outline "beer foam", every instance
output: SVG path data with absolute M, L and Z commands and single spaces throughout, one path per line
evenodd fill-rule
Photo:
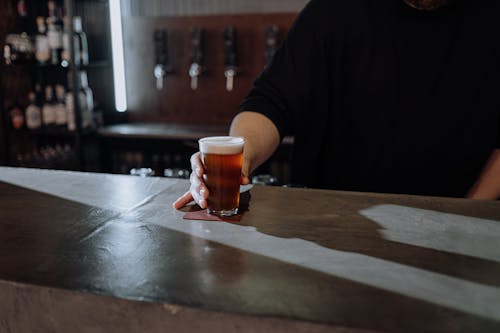
M 215 137 L 209 137 L 203 138 L 199 140 L 199 148 L 202 153 L 208 154 L 231 155 L 240 153 L 243 149 L 244 142 L 244 138 L 240 137 L 224 136 L 219 136 Z

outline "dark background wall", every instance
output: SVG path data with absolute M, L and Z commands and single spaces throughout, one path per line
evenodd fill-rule
M 291 25 L 297 13 L 305 4 L 305 0 L 257 0 L 253 1 L 241 0 L 175 0 L 171 1 L 149 0 L 144 1 L 122 0 L 122 8 L 129 121 L 134 122 L 161 122 L 181 124 L 227 124 L 237 110 L 240 102 L 248 92 L 253 81 L 264 67 L 264 32 L 269 25 L 277 25 L 280 29 L 282 38 Z M 206 56 L 205 63 L 207 70 L 199 80 L 198 90 L 192 92 L 188 73 L 190 58 L 189 33 L 195 25 L 206 29 Z M 231 92 L 226 92 L 225 87 L 223 56 L 223 29 L 229 25 L 235 26 L 238 37 L 238 52 L 240 72 L 235 81 L 235 89 Z M 160 91 L 156 90 L 153 69 L 155 64 L 153 38 L 154 30 L 159 28 L 168 30 L 169 54 L 174 72 L 167 76 L 165 88 Z

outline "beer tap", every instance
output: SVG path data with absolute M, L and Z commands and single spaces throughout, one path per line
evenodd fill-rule
M 190 42 L 191 44 L 191 65 L 189 71 L 189 75 L 191 79 L 191 89 L 196 90 L 198 86 L 198 80 L 199 76 L 203 73 L 204 69 L 203 65 L 204 57 L 204 30 L 199 27 L 195 27 L 192 29 Z
M 156 86 L 157 90 L 162 90 L 163 88 L 167 73 L 173 72 L 170 66 L 168 54 L 168 42 L 167 31 L 163 29 L 159 30 L 155 30 L 154 35 L 155 61 L 156 65 L 155 65 L 153 73 L 156 80 Z
M 277 50 L 278 46 L 278 42 L 279 28 L 275 25 L 271 25 L 266 29 L 265 34 L 264 56 L 265 64 L 266 68 L 269 65 L 272 60 L 273 57 Z
M 229 26 L 224 29 L 224 35 L 223 33 L 224 41 L 224 59 L 226 83 L 226 90 L 230 92 L 233 90 L 234 84 L 234 77 L 238 74 L 237 54 L 237 50 L 236 39 L 237 41 L 236 31 L 233 26 Z

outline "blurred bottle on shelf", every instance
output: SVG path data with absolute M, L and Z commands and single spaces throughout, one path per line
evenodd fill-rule
M 65 104 L 65 90 L 63 85 L 57 84 L 55 87 L 56 94 L 55 117 L 55 123 L 57 126 L 66 128 L 67 126 L 67 112 Z
M 18 102 L 16 102 L 8 111 L 8 112 L 10 118 L 10 122 L 13 129 L 18 130 L 22 129 L 24 127 L 25 121 L 25 117 L 23 111 Z
M 142 177 L 151 177 L 155 176 L 153 169 L 149 168 L 132 168 L 130 171 L 130 175 Z
M 70 63 L 71 59 L 70 39 L 69 28 L 68 30 L 69 24 L 69 18 L 68 16 L 64 16 L 63 21 L 64 22 L 62 36 L 62 43 L 61 62 L 61 66 L 64 67 L 68 67 Z M 77 52 L 76 50 L 73 52 Z
M 56 14 L 56 9 L 55 2 L 51 0 L 47 2 L 49 14 L 47 18 L 47 35 L 50 52 L 50 63 L 53 65 L 59 65 L 62 59 L 61 58 L 63 40 L 63 26 L 62 21 Z
M 88 79 L 86 71 L 83 70 L 79 72 L 80 84 L 80 90 L 79 94 L 80 102 L 81 114 L 82 124 L 82 128 L 88 128 L 93 126 L 93 110 L 94 108 L 93 93 L 91 89 L 88 84 Z
M 67 78 L 67 91 L 65 97 L 66 121 L 67 119 L 67 129 L 70 131 L 76 131 L 76 121 L 75 110 L 74 87 L 73 76 L 72 71 L 68 71 Z
M 68 28 L 71 21 L 69 17 L 65 16 L 63 20 L 64 23 L 62 35 L 62 42 L 61 65 L 64 67 L 68 67 L 71 60 L 71 54 L 70 45 L 71 41 L 73 42 L 74 62 L 75 66 L 85 66 L 89 64 L 88 46 L 86 34 L 82 31 L 82 21 L 81 17 L 77 16 L 73 17 L 73 36 L 71 39 Z
M 42 122 L 45 127 L 51 127 L 55 125 L 56 119 L 56 105 L 52 87 L 48 84 L 45 88 L 45 100 L 44 104 L 42 108 Z
M 48 169 L 75 169 L 77 162 L 76 154 L 73 148 L 68 144 L 63 145 L 59 144 L 51 146 L 43 146 L 38 149 L 33 150 L 31 153 L 20 153 L 16 155 L 16 165 L 20 167 L 30 167 Z
M 38 129 L 41 127 L 42 123 L 41 112 L 40 108 L 36 103 L 36 95 L 33 91 L 28 94 L 28 97 L 30 104 L 27 106 L 25 114 L 26 118 L 26 125 L 28 129 L 33 130 Z
M 66 110 L 66 117 L 68 129 L 69 131 L 73 131 L 76 130 L 75 113 L 75 105 L 74 103 L 75 101 L 72 90 L 68 90 L 66 94 L 65 100 Z
M 75 65 L 83 65 L 85 66 L 89 64 L 89 58 L 87 38 L 85 33 L 83 32 L 82 25 L 82 18 L 76 15 L 73 19 L 74 40 L 75 60 Z
M 17 15 L 18 13 L 19 17 L 23 17 L 23 18 L 28 16 L 28 12 L 26 2 L 25 0 L 18 0 L 16 5 Z
M 5 65 L 12 65 L 12 50 L 10 45 L 9 44 L 5 44 L 3 48 L 3 61 Z
M 46 64 L 50 59 L 51 55 L 50 50 L 45 23 L 43 17 L 39 16 L 36 20 L 37 24 L 37 33 L 35 37 L 35 57 L 38 63 L 42 64 Z

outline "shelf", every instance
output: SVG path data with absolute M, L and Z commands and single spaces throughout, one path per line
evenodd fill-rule
M 62 66 L 61 62 L 66 65 L 66 61 L 58 61 L 55 66 L 49 62 L 41 64 L 31 55 L 31 59 L 23 61 L 24 57 L 19 57 L 19 63 L 5 64 L 4 59 L 0 59 L 0 80 L 6 88 L 0 95 L 0 164 L 14 164 L 15 155 L 27 153 L 41 145 L 68 144 L 73 147 L 75 158 L 75 169 L 85 170 L 89 165 L 94 168 L 97 153 L 86 151 L 91 149 L 97 129 L 96 128 L 81 130 L 69 131 L 66 126 L 56 126 L 32 130 L 25 128 L 18 130 L 12 128 L 6 107 L 18 100 L 20 104 L 25 104 L 28 93 L 38 84 L 45 86 L 53 86 L 59 84 L 76 89 L 81 85 L 79 73 L 88 70 L 91 82 L 106 79 L 111 73 L 112 65 L 111 56 L 107 49 L 102 49 L 107 52 L 96 52 L 101 48 L 106 47 L 109 39 L 107 31 L 101 36 L 108 25 L 109 0 L 84 0 L 82 1 L 57 1 L 57 7 L 64 7 L 67 17 L 71 20 L 75 15 L 83 16 L 84 26 L 88 22 L 90 34 L 88 38 L 89 48 L 97 51 L 91 56 L 89 65 L 77 65 L 73 62 L 78 60 L 71 51 L 72 60 L 67 62 L 67 66 Z M 75 121 L 79 128 L 82 124 L 82 106 L 74 95 L 73 107 L 75 114 Z M 24 19 L 12 18 L 5 27 L 7 31 L 21 29 Z M 32 8 L 34 14 L 29 23 L 32 28 L 35 24 L 34 16 L 46 13 L 44 7 L 38 4 Z M 107 90 L 101 95 L 112 96 L 111 88 L 103 84 L 96 86 Z M 0 17 L 5 18 L 6 13 L 2 12 Z
M 27 129 L 17 130 L 12 130 L 11 133 L 14 134 L 24 135 L 41 136 L 64 137 L 75 137 L 78 133 L 75 131 L 70 131 L 66 129 L 60 128 L 40 128 L 42 129 L 31 130 Z M 82 131 L 81 135 L 89 135 L 94 133 L 96 131 L 93 129 L 87 129 Z
M 32 70 L 36 69 L 45 70 L 50 70 L 65 71 L 70 69 L 70 65 L 65 67 L 60 65 L 45 64 L 33 63 L 24 63 L 20 64 L 14 64 L 8 65 L 2 64 L 1 68 L 17 70 L 15 69 L 25 69 Z M 80 70 L 111 67 L 111 63 L 106 60 L 97 60 L 99 61 L 94 61 L 87 65 L 76 66 L 77 69 Z
M 214 136 L 227 135 L 228 131 L 227 126 L 209 125 L 183 125 L 169 124 L 147 123 L 135 123 L 133 124 L 122 124 L 109 126 L 101 128 L 97 131 L 99 136 L 103 137 L 122 138 L 160 139 L 177 139 L 196 140 L 202 137 L 209 136 Z
M 140 139 L 166 139 L 189 140 L 197 140 L 202 137 L 211 136 L 221 136 L 228 135 L 228 126 L 224 125 L 195 125 L 173 124 L 151 123 L 133 123 L 131 124 L 121 124 L 103 127 L 97 130 L 97 134 L 101 137 L 129 139 L 135 138 Z M 289 145 L 294 145 L 294 137 L 288 136 L 283 139 L 282 144 Z

